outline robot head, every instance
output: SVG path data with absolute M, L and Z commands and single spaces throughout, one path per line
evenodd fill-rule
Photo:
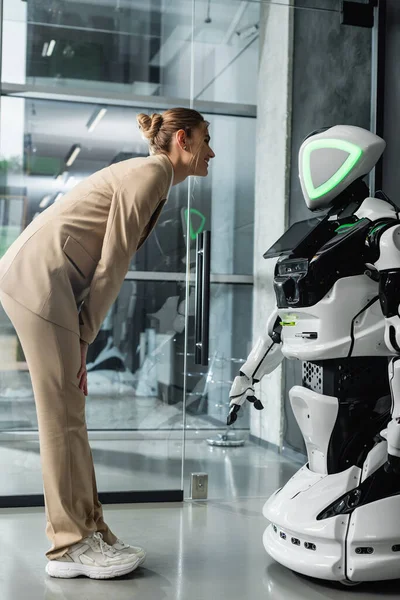
M 365 176 L 375 165 L 383 152 L 386 145 L 385 141 L 376 135 L 364 129 L 355 126 L 339 125 L 321 131 L 307 138 L 302 144 L 299 154 L 299 175 L 303 194 L 308 208 L 313 211 L 327 208 L 335 204 L 334 200 L 353 182 Z

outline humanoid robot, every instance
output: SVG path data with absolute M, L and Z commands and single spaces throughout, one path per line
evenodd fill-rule
M 363 179 L 375 165 L 385 148 L 385 141 L 368 131 L 354 126 L 336 126 L 313 133 L 302 144 L 299 155 L 299 174 L 305 202 L 311 211 L 325 211 L 319 217 L 295 224 L 264 254 L 266 258 L 279 256 L 275 267 L 274 284 L 277 307 L 268 319 L 265 336 L 259 339 L 232 385 L 228 425 L 233 423 L 241 406 L 247 398 L 258 410 L 263 407 L 254 395 L 254 384 L 275 369 L 285 357 L 302 361 L 302 384 L 290 388 L 289 399 L 306 445 L 308 462 L 264 504 L 263 514 L 270 522 L 263 536 L 264 548 L 276 561 L 302 574 L 352 585 L 364 581 L 400 578 L 400 225 L 398 209 L 381 191 L 371 198 Z

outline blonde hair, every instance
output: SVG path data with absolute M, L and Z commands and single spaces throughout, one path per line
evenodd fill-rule
M 144 113 L 140 113 L 137 117 L 137 121 L 140 129 L 144 137 L 148 140 L 151 153 L 153 154 L 169 152 L 171 142 L 173 135 L 182 128 L 190 139 L 192 130 L 204 122 L 207 126 L 209 124 L 200 113 L 194 109 L 182 108 L 179 107 L 168 110 L 161 114 L 155 113 L 150 116 Z

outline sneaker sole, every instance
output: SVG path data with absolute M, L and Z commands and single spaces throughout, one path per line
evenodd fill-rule
M 92 579 L 109 579 L 119 577 L 127 574 L 133 571 L 141 564 L 139 559 L 137 561 L 122 565 L 107 567 L 96 567 L 73 563 L 57 561 L 49 561 L 46 567 L 46 572 L 50 577 L 59 578 L 74 578 L 83 575 Z

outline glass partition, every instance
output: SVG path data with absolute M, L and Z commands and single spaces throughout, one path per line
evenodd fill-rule
M 239 56 L 243 62 L 245 45 L 236 31 L 219 36 L 232 23 L 245 15 L 240 3 L 217 2 L 194 29 L 191 2 L 152 3 L 151 9 L 130 5 L 117 10 L 87 2 L 30 2 L 23 8 L 4 0 L 0 149 L 3 204 L 0 198 L 4 251 L 23 228 L 88 175 L 115 162 L 147 154 L 148 149 L 136 126 L 137 112 L 155 112 L 174 104 L 193 104 L 193 88 L 209 123 L 216 157 L 207 179 L 198 178 L 173 188 L 150 240 L 133 258 L 126 280 L 88 353 L 88 380 L 87 420 L 101 491 L 187 489 L 188 474 L 183 472 L 184 428 L 188 445 L 223 427 L 231 378 L 248 351 L 251 324 L 255 108 L 255 36 L 248 54 L 245 85 L 237 84 Z M 4 347 L 7 357 L 0 379 L 0 446 L 5 460 L 13 466 L 17 450 L 31 456 L 37 478 L 21 482 L 10 466 L 9 494 L 40 493 L 36 416 L 30 378 L 20 345 L 7 318 L 3 313 Z M 210 363 L 208 368 L 194 364 L 195 235 L 206 229 L 213 231 L 212 262 Z M 148 476 L 149 455 L 156 439 L 160 456 L 158 464 L 166 477 Z M 25 32 L 26 52 L 10 63 L 10 47 Z M 80 152 L 72 165 L 66 166 L 66 156 L 77 146 Z M 255 6 L 250 4 L 243 23 L 253 20 Z M 250 109 L 236 109 L 241 102 L 254 107 L 252 117 L 244 116 Z M 208 9 L 207 2 L 194 7 L 196 16 Z M 228 102 L 234 103 L 238 116 L 229 114 Z M 149 52 L 131 52 L 135 44 Z M 237 322 L 238 337 L 232 334 L 233 322 Z M 248 418 L 244 417 L 241 427 L 248 430 Z M 101 102 L 93 102 L 94 93 L 101 95 Z M 223 84 L 216 81 L 224 73 Z
M 29 1 L 3 0 L 4 17 L 3 26 L 3 82 L 22 86 L 32 91 L 97 94 L 101 97 L 112 95 L 117 99 L 135 99 L 142 102 L 155 97 L 176 105 L 175 99 L 188 102 L 195 100 L 254 105 L 257 74 L 259 3 L 236 0 L 197 0 L 193 2 L 186 0 L 155 0 L 145 3 L 138 0 L 97 2 L 86 0 Z
M 260 192 L 261 174 L 256 172 L 260 142 L 267 136 L 257 117 L 260 113 L 272 120 L 283 89 L 291 126 L 287 144 L 288 224 L 305 217 L 297 179 L 297 150 L 302 137 L 330 120 L 350 122 L 355 114 L 362 126 L 369 111 L 369 71 L 370 31 L 340 26 L 340 0 L 278 0 L 265 2 L 237 0 L 101 0 L 0 0 L 3 10 L 0 96 L 0 256 L 33 218 L 62 197 L 87 175 L 116 162 L 148 154 L 148 148 L 136 125 L 137 112 L 159 112 L 176 105 L 197 108 L 210 124 L 211 145 L 215 152 L 208 178 L 195 178 L 173 188 L 150 239 L 133 258 L 124 284 L 88 354 L 89 388 L 87 419 L 101 491 L 178 490 L 190 495 L 190 474 L 201 471 L 210 472 L 210 497 L 257 493 L 260 479 L 248 485 L 248 476 L 231 479 L 234 456 L 240 465 L 262 464 L 263 451 L 251 436 L 250 407 L 242 411 L 230 437 L 245 444 L 239 449 L 215 446 L 225 436 L 230 387 L 251 349 L 253 332 L 253 262 L 262 241 L 254 235 L 255 197 L 271 210 L 286 200 L 266 183 Z M 41 493 L 36 420 L 29 374 L 18 340 L 4 313 L 0 311 L 0 456 L 8 471 L 6 495 Z M 208 365 L 195 364 L 195 238 L 206 229 L 211 232 L 209 339 Z M 289 55 L 291 79 L 287 86 L 265 85 L 262 73 L 274 64 L 274 44 L 266 54 L 266 37 L 271 9 L 287 13 L 290 4 L 293 27 Z M 77 147 L 80 153 L 68 167 L 66 157 Z M 287 438 L 296 449 L 296 432 Z M 271 138 L 266 154 L 276 152 Z M 287 431 L 294 425 L 289 414 L 286 418 Z M 326 83 L 317 93 L 319 78 Z M 335 72 L 335 81 L 329 81 L 329 72 Z M 258 106 L 261 89 L 264 103 Z
M 151 243 L 135 256 L 117 300 L 110 309 L 95 340 L 89 347 L 87 359 L 89 393 L 86 404 L 86 416 L 101 493 L 121 492 L 126 500 L 134 500 L 136 492 L 146 492 L 147 500 L 170 499 L 169 491 L 181 493 L 183 411 L 185 292 L 185 244 L 183 215 L 188 186 L 173 189 L 169 203 L 158 224 Z M 96 108 L 93 104 L 6 96 L 0 99 L 1 124 L 0 141 L 0 181 L 1 255 L 27 225 L 50 206 L 59 201 L 80 181 L 92 173 L 113 163 L 148 154 L 148 148 L 137 129 L 136 116 L 139 111 L 155 111 L 150 107 L 131 108 L 105 105 L 102 121 L 91 131 L 87 124 Z M 6 496 L 36 495 L 41 493 L 41 484 L 36 412 L 28 369 L 17 336 L 2 309 L 0 319 L 2 357 L 0 375 L 0 453 L 9 470 L 7 483 L 2 494 Z M 156 440 L 160 450 L 159 477 L 155 476 L 156 468 L 151 467 L 147 453 Z M 70 148 L 79 146 L 80 151 L 73 164 L 66 165 Z M 20 456 L 30 467 L 30 477 L 21 478 Z M 174 475 L 164 468 L 172 449 L 173 453 Z M 193 386 L 197 383 L 193 372 Z

